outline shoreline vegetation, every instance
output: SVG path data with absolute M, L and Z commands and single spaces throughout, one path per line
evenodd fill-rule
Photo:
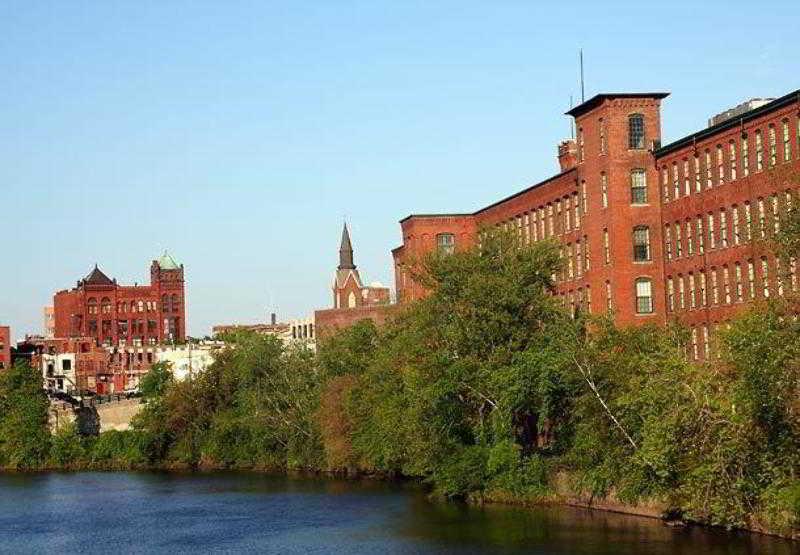
M 144 406 L 129 431 L 83 437 L 72 424 L 50 435 L 47 419 L 48 402 L 37 371 L 21 365 L 0 374 L 0 467 L 14 470 L 243 469 L 411 479 L 425 485 L 434 496 L 477 503 L 572 504 L 659 517 L 667 521 L 744 529 L 800 540 L 800 323 L 795 316 L 800 306 L 788 275 L 780 276 L 785 294 L 757 303 L 720 329 L 709 361 L 699 365 L 688 360 L 693 347 L 689 332 L 681 326 L 617 328 L 608 317 L 567 313 L 551 293 L 560 262 L 556 243 L 518 244 L 512 235 L 489 234 L 479 249 L 420 260 L 419 276 L 432 295 L 409 306 L 381 330 L 365 320 L 321 342 L 317 354 L 298 346 L 285 347 L 275 338 L 242 333 L 226 338 L 228 346 L 208 370 L 182 382 L 174 381 L 169 368 L 158 363 L 141 383 Z M 800 252 L 800 216 L 789 213 L 773 243 L 788 270 Z

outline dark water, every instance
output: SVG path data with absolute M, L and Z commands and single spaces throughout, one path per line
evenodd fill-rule
M 480 508 L 429 502 L 414 488 L 375 483 L 364 483 L 232 473 L 196 474 L 126 473 L 81 473 L 0 476 L 0 553 L 149 553 L 248 552 L 286 554 L 327 553 L 362 554 L 621 554 L 798 554 L 798 545 L 758 536 L 697 529 L 672 529 L 652 520 L 570 508 L 519 509 L 494 507 Z

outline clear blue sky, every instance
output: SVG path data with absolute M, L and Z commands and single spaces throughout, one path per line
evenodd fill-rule
M 15 337 L 41 330 L 41 307 L 51 302 L 53 291 L 71 286 L 95 264 L 122 282 L 147 282 L 149 262 L 167 247 L 187 268 L 190 333 L 205 334 L 213 323 L 262 321 L 271 299 L 282 318 L 301 316 L 328 304 L 343 214 L 351 224 L 357 264 L 366 280 L 393 284 L 390 249 L 400 243 L 398 220 L 409 213 L 473 210 L 556 172 L 555 144 L 569 132 L 564 113 L 570 94 L 578 95 L 577 50 L 585 50 L 587 96 L 603 91 L 671 90 L 663 110 L 663 139 L 669 142 L 704 126 L 707 117 L 752 96 L 778 96 L 800 87 L 800 2 L 588 2 L 346 1 L 228 2 L 44 2 L 7 0 L 0 5 L 0 229 L 5 247 L 0 268 L 0 321 L 13 325 Z

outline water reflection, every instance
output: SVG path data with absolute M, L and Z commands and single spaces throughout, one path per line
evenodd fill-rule
M 428 501 L 422 492 L 413 487 L 375 482 L 352 482 L 313 478 L 289 478 L 247 473 L 173 474 L 167 473 L 80 473 L 0 476 L 0 553 L 80 552 L 105 553 L 110 551 L 190 553 L 203 552 L 320 553 L 519 554 L 667 554 L 784 555 L 798 551 L 794 544 L 765 537 L 701 529 L 672 529 L 652 520 L 607 513 L 559 507 L 526 509 L 493 506 L 482 508 Z

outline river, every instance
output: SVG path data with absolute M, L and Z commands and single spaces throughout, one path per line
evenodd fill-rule
M 431 502 L 415 487 L 373 482 L 352 482 L 326 479 L 278 477 L 251 473 L 222 473 L 192 474 L 119 472 L 115 473 L 61 473 L 0 476 L 0 553 L 221 553 L 244 552 L 284 554 L 513 554 L 616 554 L 782 555 L 799 552 L 797 544 L 761 536 L 696 528 L 674 529 L 654 520 L 565 507 L 527 509 L 503 507 L 469 507 L 458 504 Z

